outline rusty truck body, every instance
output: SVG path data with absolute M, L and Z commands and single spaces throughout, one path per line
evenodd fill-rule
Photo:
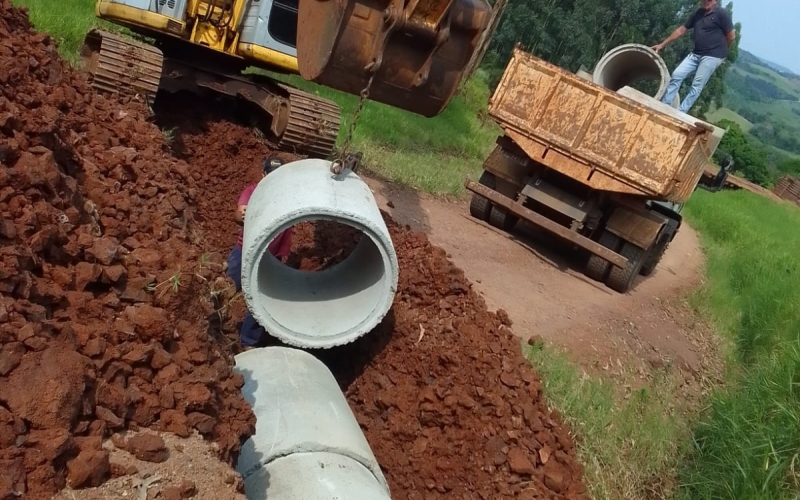
M 473 193 L 470 209 L 472 216 L 508 231 L 522 218 L 590 253 L 584 274 L 622 293 L 629 290 L 637 275 L 650 275 L 681 224 L 680 208 L 694 191 L 715 147 L 712 136 L 713 128 L 701 121 L 681 119 L 601 86 L 524 52 L 517 47 L 489 103 L 489 114 L 503 129 L 495 148 L 484 163 L 484 171 L 478 183 L 468 181 L 466 187 Z

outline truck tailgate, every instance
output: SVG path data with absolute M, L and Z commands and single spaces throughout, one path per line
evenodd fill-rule
M 694 125 L 683 122 L 591 82 L 516 48 L 489 105 L 490 114 L 513 140 L 534 160 L 597 189 L 681 202 L 691 195 L 710 157 L 707 141 L 712 131 L 701 121 Z

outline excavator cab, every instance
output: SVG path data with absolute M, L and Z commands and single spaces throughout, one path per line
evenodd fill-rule
M 485 0 L 299 0 L 296 49 L 299 71 L 303 78 L 350 94 L 361 95 L 367 90 L 370 99 L 428 117 L 436 116 L 445 108 L 456 91 L 490 21 L 491 7 Z

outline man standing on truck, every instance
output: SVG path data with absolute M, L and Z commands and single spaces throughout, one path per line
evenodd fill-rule
M 665 94 L 662 100 L 665 104 L 671 105 L 683 82 L 691 73 L 695 74 L 690 91 L 681 104 L 679 108 L 681 112 L 688 113 L 714 72 L 724 61 L 728 54 L 729 49 L 735 40 L 735 30 L 729 13 L 718 5 L 718 0 L 702 0 L 702 6 L 692 14 L 684 25 L 678 28 L 663 42 L 652 47 L 656 53 L 672 42 L 684 35 L 688 30 L 693 29 L 694 49 L 680 64 L 674 71 Z
M 240 229 L 236 243 L 227 260 L 227 274 L 235 283 L 237 292 L 241 291 L 241 275 L 242 257 L 243 229 Z M 254 347 L 260 341 L 263 329 L 255 320 L 249 310 L 244 319 L 240 332 L 240 341 L 245 351 Z M 269 245 L 268 249 L 275 257 L 283 261 L 288 257 L 291 249 L 291 228 L 280 233 Z M 234 218 L 236 223 L 243 226 L 246 213 L 246 207 L 258 183 L 254 183 L 245 187 L 239 197 Z M 278 158 L 267 158 L 262 165 L 262 173 L 264 177 L 271 173 L 284 163 Z

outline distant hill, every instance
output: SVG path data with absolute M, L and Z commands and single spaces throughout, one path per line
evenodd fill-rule
M 757 56 L 747 51 L 740 49 L 740 53 L 746 53 L 760 60 L 763 64 L 772 69 L 789 77 L 795 77 L 800 78 L 800 75 L 798 75 L 790 69 L 784 66 L 769 60 L 762 57 Z
M 796 154 L 800 154 L 800 77 L 783 67 L 744 50 L 740 50 L 739 58 L 726 75 L 726 83 L 725 106 L 742 117 L 753 126 L 743 126 L 752 135 L 769 145 Z M 722 110 L 718 110 L 707 117 L 712 120 L 724 116 L 730 118 L 730 114 Z

